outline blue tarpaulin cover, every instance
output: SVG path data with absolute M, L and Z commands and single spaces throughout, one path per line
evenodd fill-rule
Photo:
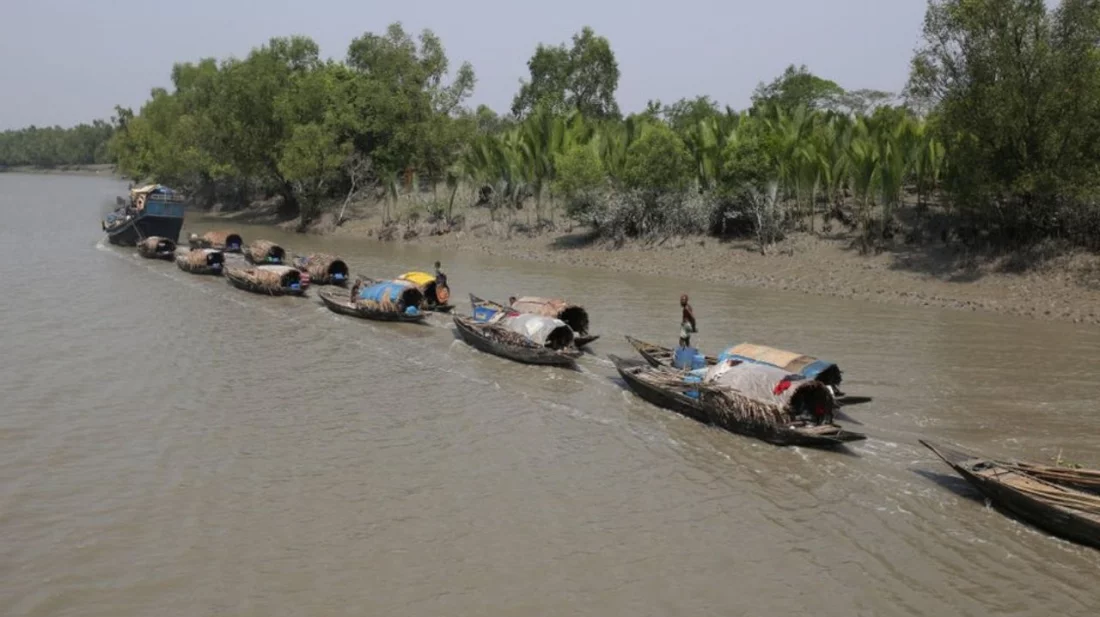
M 359 298 L 363 300 L 369 300 L 381 303 L 388 302 L 397 304 L 401 298 L 402 293 L 410 288 L 411 284 L 392 281 L 388 281 L 369 286 L 362 289 L 359 294 Z

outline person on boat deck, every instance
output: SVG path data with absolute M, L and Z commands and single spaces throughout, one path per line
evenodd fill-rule
M 447 278 L 446 274 L 442 272 L 441 267 L 441 261 L 436 261 L 434 265 L 435 270 L 434 274 L 435 274 L 436 283 L 437 287 L 443 286 L 448 287 L 447 282 Z
M 508 306 L 513 306 L 517 298 L 514 296 L 510 296 L 508 299 Z
M 689 298 L 687 294 L 683 294 L 680 298 L 680 304 L 682 308 L 682 312 L 680 342 L 680 346 L 685 347 L 690 347 L 690 343 L 691 333 L 698 333 L 696 321 L 691 305 L 689 303 Z
M 349 301 L 352 303 L 356 302 L 360 289 L 362 288 L 363 282 L 361 278 L 357 278 L 352 287 L 350 292 Z

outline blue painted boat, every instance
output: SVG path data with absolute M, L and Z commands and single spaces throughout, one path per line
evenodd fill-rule
M 112 244 L 127 246 L 135 246 L 145 238 L 160 237 L 178 243 L 179 235 L 183 225 L 185 210 L 185 201 L 182 195 L 167 187 L 157 184 L 131 189 L 129 203 L 120 198 L 121 207 L 105 216 L 101 224 Z

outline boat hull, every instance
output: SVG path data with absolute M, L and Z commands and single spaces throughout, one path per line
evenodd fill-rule
M 280 296 L 296 296 L 300 297 L 306 295 L 306 288 L 295 289 L 290 287 L 267 287 L 255 284 L 249 280 L 226 274 L 223 276 L 231 285 L 239 289 L 261 295 Z
M 471 307 L 474 315 L 478 315 L 479 309 L 502 313 L 517 312 L 512 308 L 499 303 L 481 298 L 473 294 L 470 294 Z M 573 345 L 576 349 L 581 349 L 600 338 L 600 335 L 594 335 L 582 334 L 575 332 L 574 336 Z
M 1076 543 L 1100 549 L 1100 518 L 1091 518 L 1075 514 L 1071 511 L 1031 496 L 1007 483 L 982 475 L 978 469 L 978 465 L 999 465 L 994 461 L 935 444 L 921 439 L 921 444 L 928 448 L 984 496 L 1001 511 L 1051 534 Z
M 143 239 L 152 236 L 164 237 L 177 243 L 183 224 L 183 217 L 168 217 L 146 214 L 106 229 L 108 240 L 111 244 L 123 246 L 135 246 Z
M 475 323 L 469 318 L 455 315 L 454 320 L 458 334 L 463 341 L 477 350 L 525 364 L 576 368 L 576 354 L 567 353 L 542 347 L 529 347 L 507 344 L 501 341 L 495 340 L 482 333 L 481 329 L 495 327 L 488 325 Z
M 203 275 L 222 276 L 223 272 L 223 264 L 219 263 L 214 265 L 194 265 L 181 258 L 177 257 L 175 261 L 180 270 L 197 275 Z
M 766 426 L 758 424 L 737 423 L 722 420 L 725 416 L 712 411 L 705 402 L 688 396 L 677 390 L 661 387 L 644 379 L 644 372 L 672 370 L 651 366 L 645 361 L 624 359 L 611 355 L 610 359 L 629 388 L 642 399 L 655 405 L 681 414 L 700 422 L 713 425 L 733 433 L 758 439 L 777 446 L 798 446 L 830 448 L 865 439 L 864 435 L 829 427 L 800 429 L 781 426 Z
M 415 323 L 422 323 L 426 317 L 422 312 L 415 315 L 409 315 L 397 312 L 371 310 L 361 306 L 351 303 L 346 292 L 339 291 L 319 290 L 317 294 L 326 308 L 335 313 L 368 320 L 377 321 Z

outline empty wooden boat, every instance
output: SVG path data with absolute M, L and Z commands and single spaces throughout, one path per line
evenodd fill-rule
M 997 508 L 1056 536 L 1084 545 L 1100 548 L 1100 497 L 1093 482 L 1100 473 L 1094 471 L 1083 474 L 1070 474 L 1070 479 L 1062 478 L 1064 472 L 1031 464 L 995 460 L 920 439 L 920 442 L 984 495 Z M 1082 482 L 1093 490 L 1080 490 Z M 1031 472 L 1037 467 L 1041 468 L 1038 474 Z

